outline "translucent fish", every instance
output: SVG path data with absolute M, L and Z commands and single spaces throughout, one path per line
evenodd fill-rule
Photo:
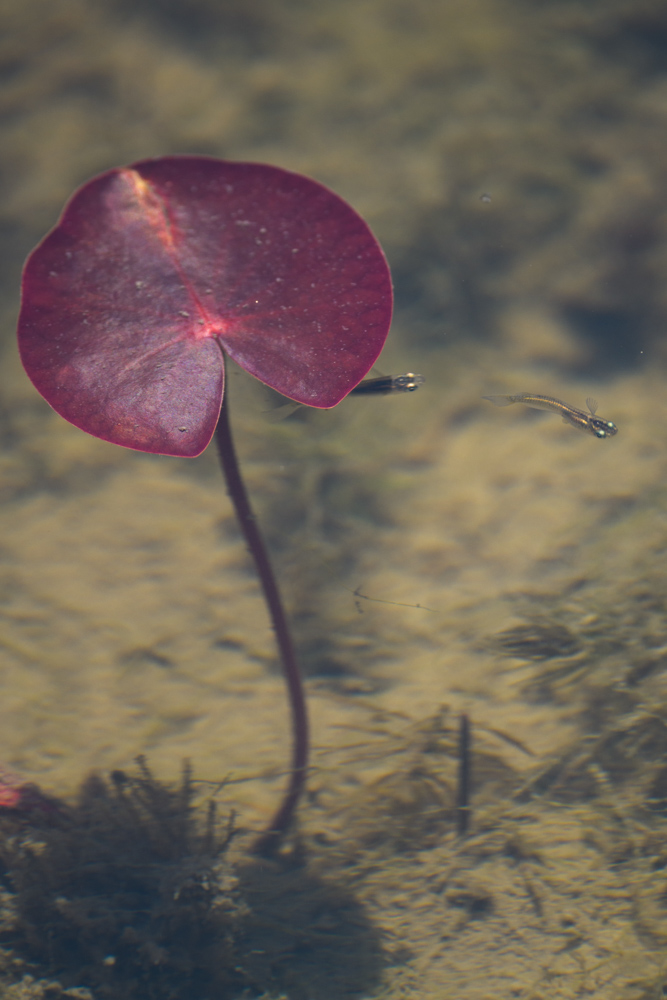
M 532 408 L 548 410 L 562 414 L 563 421 L 583 431 L 588 432 L 601 439 L 615 435 L 619 429 L 614 423 L 603 419 L 596 416 L 597 402 L 589 397 L 586 401 L 589 411 L 588 413 L 575 407 L 570 406 L 557 398 L 545 395 L 526 393 L 483 396 L 482 398 L 490 401 L 498 406 L 505 406 L 515 403 L 521 403 Z

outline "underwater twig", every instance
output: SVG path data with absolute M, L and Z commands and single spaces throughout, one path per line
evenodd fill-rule
M 278 809 L 268 827 L 255 842 L 252 852 L 269 856 L 275 853 L 292 822 L 297 804 L 304 790 L 309 756 L 309 726 L 303 684 L 288 623 L 271 563 L 241 476 L 232 437 L 229 417 L 228 394 L 225 392 L 216 432 L 216 442 L 227 489 L 240 526 L 256 568 L 274 630 L 280 655 L 283 673 L 287 687 L 292 719 L 292 761 L 289 784 Z
M 468 831 L 471 817 L 470 797 L 471 781 L 471 735 L 469 717 L 463 712 L 459 718 L 458 759 L 457 810 L 457 832 L 459 837 L 464 837 Z
M 350 591 L 356 599 L 360 598 L 375 603 L 383 603 L 391 605 L 419 609 L 435 613 L 435 609 L 428 608 L 420 604 L 413 604 L 401 602 L 397 602 L 384 599 L 374 598 L 360 592 L 361 584 L 354 591 Z M 361 612 L 360 605 L 355 601 L 356 608 Z

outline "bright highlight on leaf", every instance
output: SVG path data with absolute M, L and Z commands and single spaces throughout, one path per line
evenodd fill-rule
M 390 274 L 382 251 L 365 222 L 341 198 L 311 179 L 271 166 L 194 157 L 165 157 L 110 171 L 84 184 L 69 201 L 57 226 L 30 255 L 24 271 L 18 343 L 24 367 L 37 389 L 58 413 L 80 428 L 100 438 L 141 451 L 195 457 L 209 444 L 218 419 L 223 391 L 223 351 L 262 382 L 299 403 L 324 408 L 336 405 L 369 371 L 382 349 L 391 320 L 392 298 Z

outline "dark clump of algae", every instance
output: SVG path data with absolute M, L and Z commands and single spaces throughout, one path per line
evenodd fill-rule
M 0 989 L 7 998 L 167 1000 L 275 996 L 334 998 L 373 989 L 379 977 L 380 948 L 377 936 L 351 892 L 298 857 L 281 862 L 228 856 L 236 832 L 233 815 L 218 818 L 214 800 L 196 804 L 195 784 L 187 766 L 178 785 L 170 786 L 156 779 L 142 758 L 132 771 L 114 771 L 107 779 L 93 774 L 83 783 L 75 804 L 49 802 L 3 818 L 0 824 L 0 854 L 3 886 L 0 934 Z

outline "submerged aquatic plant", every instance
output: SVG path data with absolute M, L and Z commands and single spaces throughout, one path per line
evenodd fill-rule
M 291 707 L 293 742 L 291 777 L 281 805 L 255 848 L 262 853 L 275 852 L 289 826 L 304 786 L 308 759 L 308 721 L 302 682 L 277 583 L 242 480 L 232 440 L 225 389 L 225 355 L 267 385 L 298 403 L 321 408 L 333 407 L 358 384 L 374 363 L 387 336 L 392 310 L 391 280 L 383 252 L 364 221 L 340 198 L 313 180 L 272 166 L 221 161 L 202 157 L 165 157 L 115 169 L 88 182 L 70 200 L 57 226 L 30 255 L 24 271 L 18 342 L 24 367 L 37 389 L 58 413 L 88 433 L 126 447 L 157 454 L 196 457 L 215 435 L 229 494 L 258 572 L 278 644 Z
M 365 725 L 343 728 L 350 733 L 359 732 L 361 740 L 321 750 L 319 756 L 330 769 L 335 759 L 337 771 L 346 771 L 352 762 L 362 770 L 371 768 L 369 779 L 362 780 L 355 774 L 358 790 L 350 794 L 349 780 L 343 784 L 343 798 L 330 776 L 317 792 L 317 798 L 326 800 L 335 831 L 329 847 L 332 856 L 336 850 L 348 865 L 353 858 L 360 867 L 376 865 L 379 858 L 418 852 L 441 844 L 457 830 L 459 838 L 467 832 L 468 822 L 462 830 L 462 810 L 468 815 L 473 804 L 477 807 L 497 797 L 506 798 L 517 783 L 515 772 L 497 751 L 499 740 L 530 756 L 528 748 L 502 731 L 477 724 L 475 730 L 474 763 L 470 758 L 470 721 L 466 715 L 468 733 L 461 736 L 462 723 L 447 706 L 443 706 L 418 723 L 402 713 L 372 708 L 372 719 Z M 378 777 L 375 772 L 379 763 L 384 770 Z
M 59 977 L 65 988 L 85 984 L 102 997 L 135 1000 L 152 997 L 231 995 L 243 986 L 234 943 L 246 910 L 239 896 L 237 880 L 225 856 L 233 831 L 230 819 L 219 827 L 213 802 L 203 822 L 193 803 L 194 791 L 189 769 L 185 767 L 180 784 L 175 789 L 157 781 L 141 758 L 136 773 L 114 772 L 108 781 L 92 775 L 83 785 L 77 802 L 50 815 L 21 812 L 4 816 L 1 828 L 0 853 L 13 898 L 14 919 L 2 935 L 3 944 Z
M 49 802 L 49 812 L 33 796 L 18 807 L 0 810 L 0 995 L 18 1000 L 218 1000 L 265 996 L 331 1000 L 372 991 L 378 984 L 381 955 L 377 933 L 350 889 L 318 871 L 318 864 L 287 864 L 281 859 L 230 856 L 235 831 L 231 814 L 218 820 L 214 798 L 202 797 L 186 765 L 177 786 L 158 781 L 141 757 L 132 771 L 116 771 L 106 780 L 94 774 L 85 780 L 74 804 Z

